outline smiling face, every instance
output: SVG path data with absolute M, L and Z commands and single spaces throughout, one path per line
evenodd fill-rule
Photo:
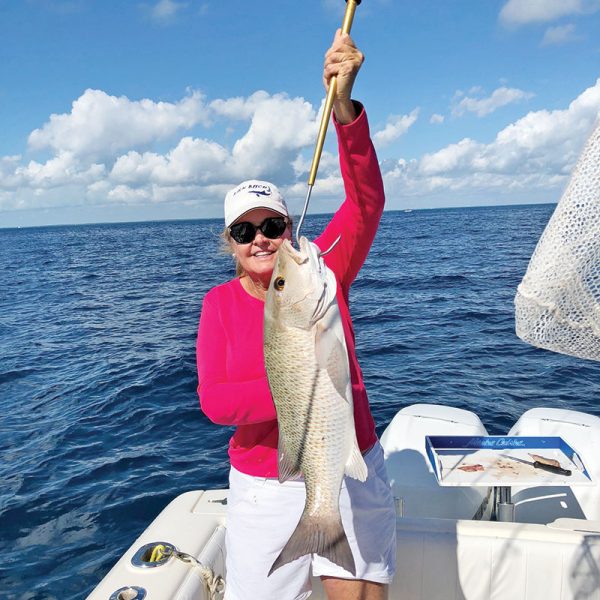
M 282 236 L 275 239 L 269 239 L 258 229 L 254 240 L 246 244 L 240 244 L 232 240 L 231 242 L 232 250 L 239 265 L 248 276 L 255 280 L 260 280 L 267 288 L 275 264 L 276 254 L 284 239 L 291 239 L 291 226 L 288 225 Z M 260 225 L 267 217 L 277 217 L 282 215 L 272 210 L 259 208 L 250 211 L 239 218 L 236 222 L 249 222 L 255 225 Z

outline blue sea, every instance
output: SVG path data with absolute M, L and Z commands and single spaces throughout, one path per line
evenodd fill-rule
M 210 287 L 233 276 L 231 257 L 217 253 L 221 220 L 0 229 L 0 582 L 0 599 L 79 599 L 85 597 L 153 518 L 175 496 L 189 490 L 226 486 L 228 466 L 226 448 L 232 430 L 212 424 L 200 411 L 196 393 L 195 338 L 202 297 Z M 530 347 L 514 335 L 513 298 L 536 243 L 551 214 L 553 205 L 386 212 L 371 254 L 354 285 L 351 300 L 359 356 L 379 434 L 399 408 L 415 403 L 439 403 L 476 411 L 492 435 L 504 433 L 525 410 L 538 406 L 569 408 L 600 415 L 600 365 Z M 303 233 L 314 237 L 327 222 L 327 216 L 309 216 Z

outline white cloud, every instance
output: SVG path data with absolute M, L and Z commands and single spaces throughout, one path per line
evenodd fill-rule
M 152 152 L 140 153 L 133 151 L 118 157 L 110 174 L 111 180 L 120 184 L 142 185 L 150 183 L 162 186 L 181 184 L 207 185 L 226 181 L 232 184 L 238 180 L 254 177 L 283 178 L 283 173 L 289 174 L 309 165 L 304 165 L 298 154 L 301 149 L 312 144 L 316 134 L 316 113 L 310 104 L 299 98 L 291 99 L 283 94 L 271 96 L 265 92 L 257 92 L 249 97 L 214 101 L 210 105 L 216 114 L 233 119 L 250 120 L 249 128 L 229 149 L 215 142 L 185 136 L 175 148 L 163 155 Z
M 445 118 L 443 115 L 436 113 L 431 116 L 430 121 L 431 124 L 440 124 L 444 122 Z
M 7 200 L 7 194 L 20 197 L 29 196 L 30 207 L 38 205 L 39 193 L 68 185 L 74 202 L 85 200 L 92 202 L 162 202 L 168 199 L 203 199 L 206 193 L 219 194 L 241 179 L 256 177 L 271 178 L 285 186 L 302 165 L 301 151 L 314 144 L 318 123 L 318 114 L 311 104 L 300 98 L 291 98 L 284 94 L 271 95 L 261 90 L 248 97 L 216 100 L 206 106 L 200 93 L 194 93 L 175 103 L 155 102 L 148 99 L 133 101 L 125 97 L 115 97 L 98 90 L 88 90 L 73 103 L 70 113 L 51 116 L 48 122 L 29 135 L 30 151 L 48 150 L 52 156 L 45 161 L 32 160 L 24 164 L 22 156 L 8 156 L 0 159 L 0 209 L 16 204 Z M 178 131 L 211 124 L 212 120 L 228 129 L 233 122 L 248 123 L 245 129 L 228 147 L 213 140 L 185 135 L 164 154 L 146 149 L 156 141 L 175 136 Z M 322 173 L 327 167 L 327 159 L 321 165 Z
M 462 97 L 462 92 L 457 92 L 454 99 L 462 98 L 455 105 L 452 110 L 453 116 L 461 116 L 468 112 L 475 113 L 479 118 L 492 113 L 502 107 L 512 103 L 531 98 L 534 94 L 514 88 L 508 88 L 503 86 L 495 90 L 489 97 L 477 98 L 468 96 Z M 480 91 L 480 88 L 472 88 L 471 93 Z
M 6 190 L 12 190 L 19 186 L 19 182 L 17 175 L 15 170 L 19 168 L 22 158 L 20 155 L 14 155 L 12 156 L 7 156 L 0 158 L 0 188 L 4 188 Z M 0 209 L 2 205 L 0 202 Z
M 407 132 L 412 125 L 416 122 L 420 109 L 416 108 L 407 115 L 398 115 L 390 116 L 384 129 L 376 132 L 373 136 L 374 144 L 378 147 L 382 147 L 394 141 Z
M 122 156 L 117 159 L 110 174 L 111 180 L 119 183 L 134 184 L 154 183 L 159 185 L 198 184 L 217 182 L 222 180 L 226 175 L 225 169 L 229 161 L 229 153 L 224 147 L 214 142 L 188 137 L 184 137 L 176 147 L 163 156 L 155 153 L 149 152 L 142 154 L 132 151 Z
M 97 164 L 82 164 L 72 153 L 62 151 L 57 155 L 43 164 L 31 160 L 26 167 L 16 167 L 15 176 L 30 186 L 38 188 L 51 188 L 75 184 L 83 184 L 94 181 L 105 174 L 105 165 Z
M 303 99 L 258 92 L 245 98 L 218 99 L 205 104 L 195 95 L 165 106 L 150 100 L 137 102 L 90 91 L 77 100 L 71 113 L 56 116 L 31 135 L 33 147 L 46 149 L 50 155 L 46 161 L 18 155 L 0 157 L 0 211 L 57 206 L 104 204 L 138 205 L 163 203 L 192 204 L 197 215 L 214 216 L 227 189 L 244 178 L 261 177 L 275 181 L 290 197 L 302 199 L 306 191 L 306 177 L 319 119 L 318 110 Z M 465 198 L 497 200 L 521 192 L 526 199 L 533 193 L 554 193 L 564 183 L 600 110 L 600 79 L 561 110 L 531 112 L 501 130 L 489 144 L 469 137 L 409 161 L 399 158 L 386 160 L 382 163 L 388 199 L 437 197 L 445 202 L 453 194 Z M 338 200 L 343 191 L 335 152 L 323 152 L 313 207 L 330 196 Z M 386 125 L 373 136 L 378 144 L 389 142 L 406 132 L 418 118 L 417 108 L 408 115 L 390 117 Z M 145 145 L 182 130 L 164 153 Z M 200 122 L 213 124 L 210 137 L 189 131 Z M 237 136 L 229 142 L 217 140 L 218 129 L 226 141 L 230 137 L 222 133 L 231 127 Z M 493 94 L 488 98 L 470 98 L 478 102 L 498 103 Z M 473 104 L 471 108 L 482 113 L 490 106 Z M 318 204 L 318 208 L 334 209 L 333 199 L 331 204 Z M 98 118 L 108 131 L 96 125 Z
M 159 22 L 166 22 L 170 20 L 183 8 L 188 5 L 186 3 L 178 2 L 171 0 L 159 0 L 156 4 L 151 7 L 150 13 L 153 19 Z
M 501 10 L 500 15 L 500 20 L 506 24 L 516 26 L 538 22 L 549 22 L 568 15 L 580 14 L 589 10 L 597 10 L 597 0 L 508 0 Z
M 434 175 L 442 173 L 455 172 L 465 172 L 470 165 L 481 150 L 483 146 L 471 139 L 465 138 L 459 142 L 448 146 L 432 154 L 427 154 L 421 159 L 419 167 L 420 172 L 426 175 Z
M 155 141 L 171 137 L 180 130 L 189 128 L 199 123 L 208 124 L 207 110 L 203 103 L 202 95 L 196 92 L 175 103 L 157 102 L 147 99 L 133 101 L 123 96 L 119 97 L 111 96 L 100 90 L 87 89 L 78 99 L 73 102 L 71 112 L 67 114 L 52 114 L 48 122 L 31 133 L 28 140 L 31 148 L 35 150 L 49 148 L 58 152 L 67 151 L 79 156 L 88 156 L 104 158 L 113 155 L 119 150 L 147 145 Z
M 568 24 L 563 26 L 549 27 L 545 32 L 541 44 L 543 46 L 560 45 L 581 39 L 576 33 L 576 28 L 574 24 Z
M 254 95 L 250 97 L 252 120 L 249 128 L 243 136 L 236 141 L 232 149 L 233 168 L 240 178 L 265 176 L 269 173 L 281 176 L 292 174 L 290 164 L 300 149 L 314 143 L 318 125 L 316 113 L 311 104 L 300 98 L 290 99 L 286 94 L 275 94 L 256 103 Z
M 254 115 L 260 105 L 269 99 L 270 95 L 267 92 L 260 90 L 246 98 L 242 97 L 236 97 L 225 99 L 216 99 L 210 103 L 210 107 L 217 115 L 234 120 L 248 120 Z
M 403 161 L 386 165 L 385 175 L 387 192 L 420 195 L 436 191 L 488 194 L 497 197 L 520 190 L 530 194 L 544 190 L 555 190 L 564 184 L 575 163 L 584 143 L 600 114 L 600 78 L 594 86 L 587 89 L 564 110 L 530 112 L 525 116 L 500 131 L 493 142 L 487 144 L 468 138 L 424 156 L 419 160 L 409 162 Z
M 135 188 L 124 185 L 118 185 L 108 191 L 106 195 L 106 199 L 112 202 L 127 204 L 139 204 L 153 200 L 152 199 L 152 194 L 147 188 Z

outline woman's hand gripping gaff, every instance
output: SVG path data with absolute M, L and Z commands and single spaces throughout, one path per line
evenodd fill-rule
M 357 75 L 364 61 L 364 55 L 356 46 L 349 34 L 342 34 L 338 28 L 331 46 L 326 53 L 323 74 L 323 82 L 326 90 L 328 90 L 331 77 L 335 76 L 337 80 L 336 94 L 333 105 L 333 109 L 337 120 L 342 124 L 348 124 L 357 117 L 351 98 L 353 85 Z

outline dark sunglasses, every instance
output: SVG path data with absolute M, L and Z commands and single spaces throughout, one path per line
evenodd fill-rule
M 234 241 L 240 244 L 246 244 L 252 242 L 255 238 L 257 230 L 260 230 L 265 237 L 269 239 L 275 239 L 281 236 L 284 232 L 288 223 L 286 217 L 270 217 L 263 220 L 262 224 L 256 225 L 249 222 L 243 222 L 232 225 L 229 229 L 230 234 Z

